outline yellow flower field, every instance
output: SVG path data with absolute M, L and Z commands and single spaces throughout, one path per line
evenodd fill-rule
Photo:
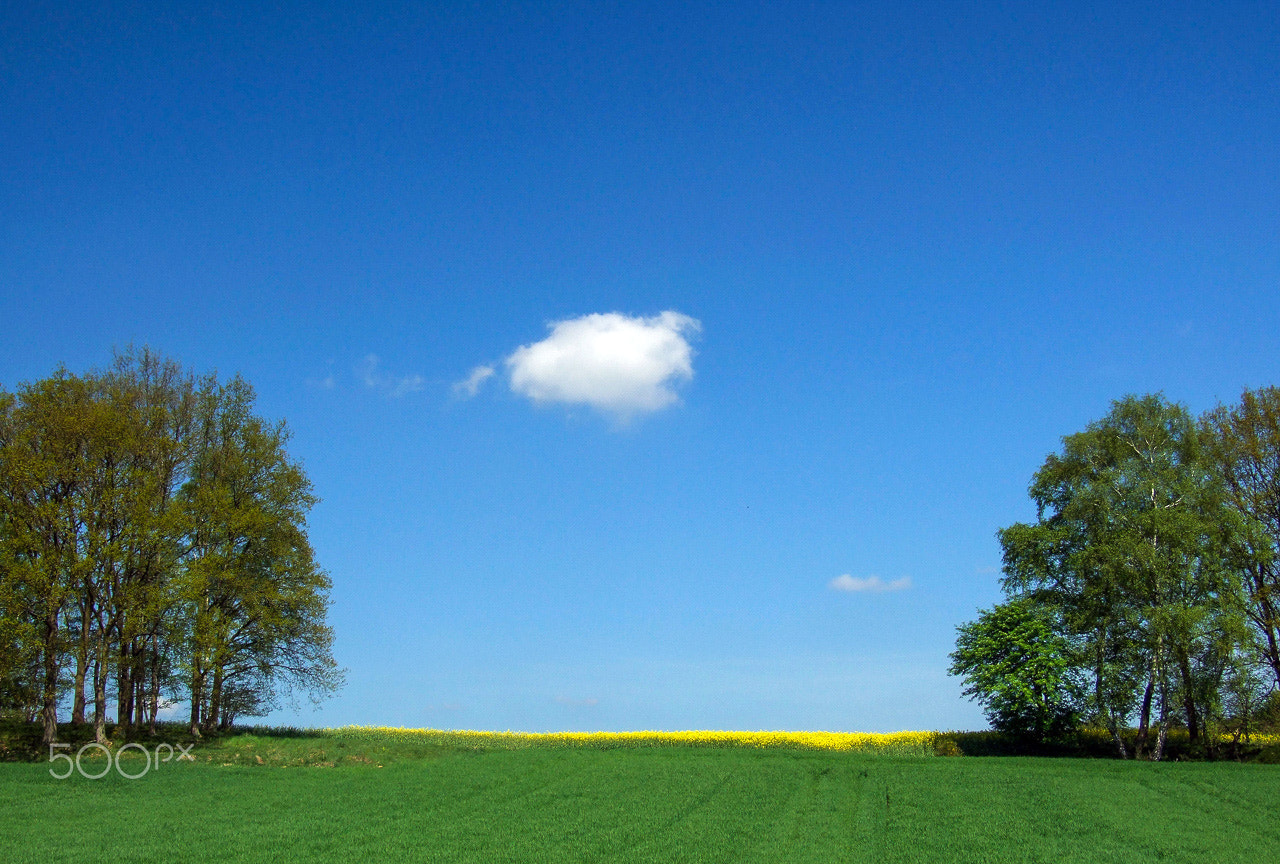
M 803 749 L 900 756 L 930 756 L 938 752 L 939 739 L 957 734 L 932 731 L 903 731 L 888 733 L 859 733 L 808 731 L 737 731 L 715 730 L 595 732 L 502 732 L 371 726 L 347 726 L 323 730 L 326 734 L 338 739 L 369 745 L 430 745 L 455 748 L 486 749 L 520 749 L 530 747 L 607 749 L 641 747 L 737 747 L 759 749 Z M 1254 747 L 1280 744 L 1280 735 L 1252 735 L 1247 743 Z M 1097 738 L 1104 748 L 1110 737 L 1104 730 L 1086 729 L 1079 732 L 1083 738 Z M 1171 737 L 1185 737 L 1185 730 L 1176 730 Z M 954 748 L 947 748 L 944 741 L 943 751 L 957 753 Z M 1222 735 L 1223 743 L 1229 743 L 1232 736 Z
M 937 733 L 932 731 L 906 731 L 887 733 L 796 732 L 792 731 L 717 731 L 713 730 L 602 732 L 558 732 L 538 733 L 416 729 L 393 727 L 349 726 L 328 730 L 335 737 L 368 740 L 379 738 L 388 742 L 414 742 L 483 748 L 518 748 L 531 746 L 572 747 L 700 746 L 808 749 L 892 755 L 932 755 Z

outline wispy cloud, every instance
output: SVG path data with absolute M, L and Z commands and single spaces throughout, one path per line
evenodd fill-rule
M 366 386 L 393 398 L 399 398 L 409 393 L 422 390 L 425 384 L 425 379 L 419 375 L 394 376 L 380 368 L 380 360 L 377 355 L 370 353 L 362 360 L 357 369 L 360 378 Z
M 693 350 L 687 339 L 700 331 L 700 322 L 686 315 L 670 310 L 651 317 L 634 317 L 616 313 L 598 313 L 551 323 L 549 336 L 541 341 L 519 347 L 505 359 L 512 390 L 540 404 L 555 403 L 590 406 L 624 421 L 634 415 L 657 411 L 679 401 L 673 385 L 691 379 Z
M 865 577 L 855 577 L 848 574 L 843 574 L 830 581 L 829 586 L 832 590 L 844 592 L 881 593 L 905 590 L 911 587 L 912 583 L 910 577 L 904 577 L 887 582 L 877 575 Z
M 479 365 L 472 369 L 467 378 L 454 384 L 452 388 L 454 395 L 463 398 L 470 398 L 475 396 L 486 381 L 496 373 L 494 367 L 489 365 Z

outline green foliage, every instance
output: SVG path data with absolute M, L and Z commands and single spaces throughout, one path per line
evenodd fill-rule
M 1075 725 L 1077 696 L 1071 678 L 1072 660 L 1069 642 L 1055 631 L 1052 621 L 1043 608 L 1027 600 L 1015 600 L 981 612 L 977 620 L 960 627 L 955 651 L 951 655 L 950 674 L 963 677 L 965 684 L 964 693 L 982 704 L 993 729 L 1041 742 L 1060 738 Z
M 1204 421 L 1216 466 L 1224 481 L 1227 503 L 1234 516 L 1236 529 L 1231 538 L 1235 565 L 1242 575 L 1244 613 L 1255 630 L 1261 654 L 1270 668 L 1273 684 L 1280 685 L 1280 388 L 1268 387 L 1243 393 L 1239 406 L 1222 406 L 1207 415 Z
M 1214 753 L 1220 732 L 1246 728 L 1249 706 L 1257 702 L 1258 631 L 1249 629 L 1244 589 L 1246 570 L 1257 563 L 1258 522 L 1232 505 L 1214 425 L 1197 422 L 1185 408 L 1156 395 L 1118 399 L 1105 417 L 1063 440 L 1062 451 L 1048 456 L 1029 487 L 1039 513 L 1035 524 L 1015 524 L 998 532 L 1004 555 L 1004 589 L 1012 601 L 1032 604 L 1060 637 L 1056 649 L 1067 665 L 1058 675 L 1086 683 L 1078 705 L 1085 720 L 1109 730 L 1117 753 L 1130 753 L 1122 732 L 1136 717 L 1135 756 L 1153 747 L 1158 758 L 1172 728 L 1186 726 L 1193 744 Z M 1000 693 L 1002 685 L 991 679 L 977 692 Z
M 161 706 L 182 699 L 193 704 L 192 729 L 227 726 L 238 716 L 262 714 L 295 689 L 320 699 L 342 683 L 331 654 L 332 634 L 325 622 L 330 582 L 314 561 L 305 530 L 306 513 L 316 500 L 304 472 L 286 453 L 287 427 L 255 416 L 253 389 L 238 376 L 223 384 L 211 375 L 197 381 L 177 364 L 145 350 L 121 353 L 109 369 L 77 377 L 61 369 L 49 378 L 20 386 L 15 394 L 0 393 L 0 717 L 42 720 L 46 742 L 58 735 L 58 707 L 70 701 L 73 723 L 92 721 L 97 741 L 105 741 L 108 703 L 115 703 L 120 725 L 155 727 Z
M 1280 734 L 1280 690 L 1272 690 L 1265 698 L 1255 717 L 1258 732 L 1262 734 Z
M 185 601 L 190 623 L 188 649 L 184 661 L 194 695 L 192 725 L 229 727 L 237 716 L 261 716 L 274 707 L 279 684 L 323 696 L 341 685 L 341 676 L 331 658 L 332 633 L 324 623 L 330 580 L 316 565 L 305 531 L 305 515 L 317 500 L 301 467 L 289 459 L 285 448 L 289 435 L 284 423 L 268 424 L 253 414 L 253 389 L 238 376 L 223 386 L 208 380 L 197 394 L 189 478 L 178 492 L 178 512 L 187 551 L 177 588 Z
M 954 733 L 941 733 L 934 739 L 934 755 L 942 757 L 953 757 L 966 755 L 959 744 Z

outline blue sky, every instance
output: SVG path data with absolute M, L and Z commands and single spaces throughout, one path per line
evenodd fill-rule
M 331 618 L 349 685 L 321 710 L 278 711 L 271 722 L 507 729 L 765 728 L 867 730 L 982 727 L 982 716 L 945 672 L 956 626 L 999 598 L 997 528 L 1034 516 L 1025 488 L 1046 455 L 1124 394 L 1160 391 L 1198 412 L 1277 380 L 1280 259 L 1280 21 L 1272 4 L 455 4 L 336 5 L 10 5 L 0 15 L 0 386 L 107 363 L 113 346 L 148 344 L 199 371 L 242 372 L 257 388 L 261 413 L 286 420 L 321 501 L 310 519 L 312 543 L 334 582 Z M 471 395 L 456 386 L 484 366 L 495 370 Z

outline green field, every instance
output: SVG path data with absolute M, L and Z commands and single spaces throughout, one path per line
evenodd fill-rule
M 311 752 L 311 766 L 256 765 L 265 738 L 201 750 L 198 763 L 164 764 L 141 779 L 53 779 L 46 763 L 0 763 L 0 860 L 8 862 L 302 861 L 643 861 L 792 862 L 872 861 L 1099 862 L 1178 861 L 1253 862 L 1280 860 L 1280 769 L 1269 765 L 1222 763 L 1140 763 L 1085 759 L 904 757 L 809 750 L 720 747 L 592 747 L 454 748 L 440 744 L 336 760 L 335 742 L 302 738 L 291 744 L 297 754 Z

